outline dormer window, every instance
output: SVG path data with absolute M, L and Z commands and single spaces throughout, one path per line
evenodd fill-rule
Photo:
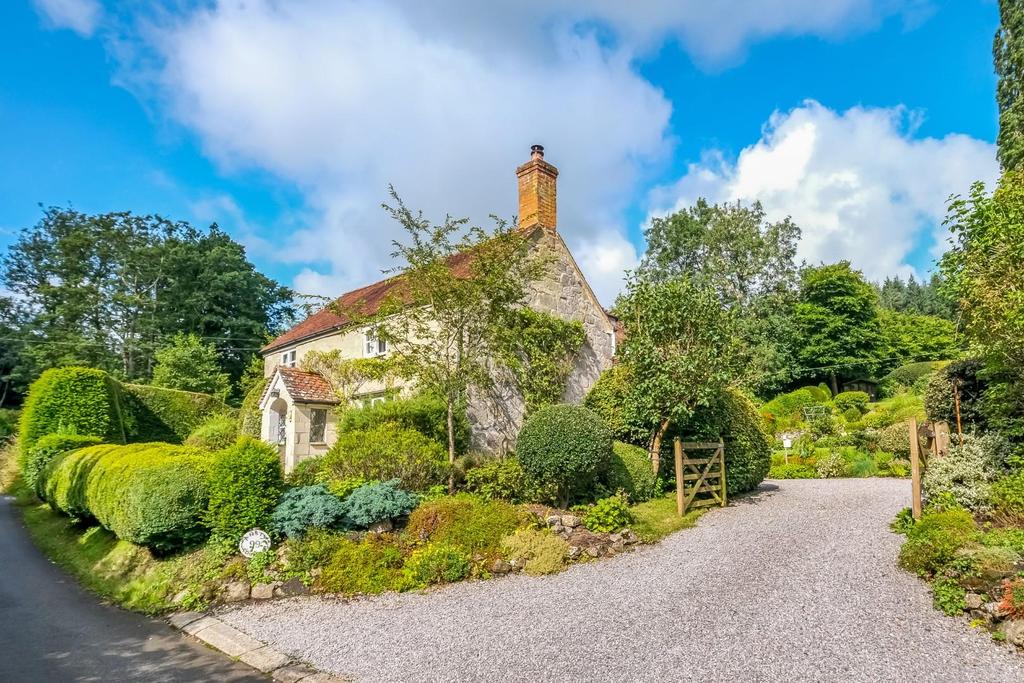
M 378 339 L 374 330 L 367 330 L 364 334 L 364 357 L 373 357 L 386 355 L 388 351 L 386 340 Z
M 281 358 L 281 366 L 286 367 L 292 368 L 296 367 L 296 352 L 294 349 L 289 351 L 282 353 Z

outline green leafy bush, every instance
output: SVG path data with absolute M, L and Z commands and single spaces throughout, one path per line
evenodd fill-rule
M 514 503 L 537 502 L 550 496 L 550 492 L 546 492 L 525 473 L 517 458 L 511 456 L 503 459 L 490 459 L 484 463 L 466 470 L 464 477 L 465 490 L 487 499 L 501 499 Z
M 946 565 L 954 560 L 958 551 L 969 543 L 978 539 L 980 533 L 971 514 L 967 510 L 956 509 L 939 512 L 927 513 L 907 531 L 907 539 L 900 551 L 899 562 L 903 568 L 923 576 L 930 576 L 936 574 Z
M 335 539 L 332 544 L 333 554 L 315 583 L 322 590 L 348 595 L 359 594 L 374 594 L 403 587 L 404 579 L 402 572 L 403 558 L 401 551 L 387 535 L 368 534 L 361 542 L 339 539 Z
M 410 514 L 405 531 L 416 540 L 453 545 L 469 554 L 495 555 L 500 549 L 502 538 L 513 532 L 520 524 L 521 518 L 516 509 L 508 503 L 500 500 L 486 500 L 467 494 L 458 494 L 423 503 Z
M 299 461 L 290 473 L 286 475 L 286 484 L 293 487 L 312 485 L 318 483 L 323 483 L 323 457 L 310 457 Z
M 901 510 L 890 524 L 890 528 L 893 532 L 904 535 L 907 535 L 916 522 L 914 519 L 912 509 L 908 507 Z
M 375 482 L 369 482 L 360 477 L 352 477 L 348 479 L 327 481 L 327 486 L 329 491 L 340 499 L 344 499 L 357 489 L 363 486 Z
M 961 423 L 964 430 L 984 431 L 988 426 L 983 408 L 984 396 L 989 384 L 978 375 L 984 371 L 984 363 L 977 359 L 966 359 L 953 362 L 930 376 L 925 391 L 924 402 L 928 417 L 934 420 L 942 420 L 956 425 L 956 401 L 953 388 L 955 383 L 959 397 Z
M 588 530 L 600 533 L 605 533 L 618 531 L 629 525 L 632 521 L 632 516 L 627 502 L 622 496 L 616 495 L 599 500 L 587 509 L 583 517 L 583 524 Z
M 232 445 L 238 437 L 237 420 L 229 415 L 225 414 L 216 414 L 208 418 L 189 434 L 183 444 L 213 451 L 222 450 Z
M 993 508 L 993 513 L 1007 522 L 1024 526 L 1024 469 L 1011 475 L 1002 478 L 993 483 L 991 490 L 991 501 Z
M 604 471 L 611 457 L 612 443 L 610 432 L 598 415 L 580 406 L 554 405 L 540 408 L 527 418 L 517 439 L 516 453 L 525 472 L 535 480 L 552 482 L 557 488 L 562 502 L 566 504 L 573 495 L 581 495 L 591 490 L 597 481 L 598 474 Z
M 863 478 L 877 476 L 879 472 L 877 465 L 873 456 L 853 448 L 847 448 L 842 451 L 847 461 L 847 472 L 850 477 Z
M 942 493 L 950 493 L 958 504 L 972 510 L 984 509 L 989 503 L 992 493 L 992 485 L 1002 473 L 1002 465 L 1010 451 L 1010 446 L 1004 439 L 993 434 L 982 436 L 963 435 L 960 443 L 951 445 L 945 457 L 932 459 L 925 470 L 922 480 L 923 491 L 926 498 L 930 499 Z
M 387 424 L 393 424 L 403 428 L 414 430 L 435 441 L 446 450 L 448 446 L 447 419 L 447 406 L 445 402 L 428 394 L 421 393 L 411 397 L 379 402 L 363 407 L 352 407 L 345 410 L 340 414 L 338 426 L 339 433 L 352 432 L 362 432 Z M 465 410 L 456 410 L 454 414 L 456 451 L 462 454 L 470 446 L 470 429 Z
M 1011 548 L 1003 546 L 972 545 L 960 549 L 957 553 L 958 557 L 964 561 L 971 574 L 983 577 L 1002 577 L 1011 575 L 1015 572 L 1017 564 L 1021 559 L 1021 555 Z
M 281 469 L 277 452 L 272 446 L 244 436 L 236 444 L 216 454 L 210 473 L 210 499 L 205 521 L 215 537 L 236 542 L 248 530 L 255 527 L 265 527 L 269 524 L 280 495 L 282 486 Z
M 606 487 L 612 491 L 622 490 L 627 493 L 631 501 L 637 503 L 649 500 L 660 493 L 657 478 L 652 469 L 650 458 L 646 449 L 617 441 L 613 445 L 612 455 L 605 477 Z
M 159 443 L 121 446 L 100 445 L 71 451 L 57 457 L 46 469 L 44 491 L 49 504 L 74 517 L 95 518 L 99 523 L 123 540 L 145 546 L 158 553 L 168 553 L 185 548 L 203 539 L 208 534 L 203 519 L 209 498 L 208 477 L 210 457 L 196 449 Z
M 847 391 L 839 394 L 833 399 L 833 404 L 840 412 L 844 412 L 850 409 L 856 409 L 860 414 L 867 413 L 868 405 L 870 401 L 870 397 L 866 392 L 860 391 Z
M 410 587 L 423 587 L 428 585 L 457 582 L 470 574 L 471 564 L 469 556 L 459 548 L 442 543 L 428 545 L 414 551 L 406 561 L 404 568 L 404 574 L 406 581 Z
M 723 439 L 725 446 L 725 461 L 727 477 L 727 494 L 731 496 L 755 489 L 768 474 L 771 463 L 772 442 L 756 407 L 749 397 L 737 390 L 731 388 L 726 390 L 715 404 L 697 411 L 689 423 L 679 426 L 675 435 L 683 436 L 685 440 L 712 441 Z
M 817 405 L 825 404 L 829 401 L 830 395 L 825 395 L 814 387 L 805 387 L 777 396 L 763 405 L 760 412 L 765 417 L 775 433 L 789 430 L 799 426 L 805 422 L 804 408 Z
M 903 390 L 908 390 L 920 384 L 921 380 L 929 377 L 938 370 L 948 365 L 948 361 L 925 361 L 901 365 L 883 377 L 880 383 L 882 391 L 886 396 L 891 396 Z
M 160 441 L 172 443 L 180 443 L 205 421 L 215 414 L 226 414 L 231 412 L 221 398 L 211 395 L 145 385 L 120 384 L 118 394 L 126 441 L 131 442 L 143 442 Z
M 290 538 L 301 538 L 310 528 L 331 529 L 343 527 L 346 521 L 346 508 L 340 499 L 332 494 L 323 484 L 303 486 L 285 491 L 273 512 L 271 520 L 276 532 Z
M 79 367 L 65 367 L 46 370 L 31 384 L 23 407 L 20 424 L 19 441 L 20 447 L 25 451 L 30 448 L 42 437 L 48 434 L 60 432 L 99 437 L 106 441 L 123 443 L 125 438 L 116 409 L 116 387 L 112 380 L 101 370 Z
M 532 575 L 543 575 L 555 573 L 565 568 L 569 545 L 564 539 L 547 530 L 524 528 L 503 539 L 502 544 L 509 558 L 523 564 L 523 572 Z
M 985 532 L 980 539 L 980 543 L 986 546 L 993 547 L 1004 547 L 1012 550 L 1019 555 L 1024 555 L 1024 528 L 1014 528 L 998 528 Z
M 896 423 L 888 426 L 881 430 L 878 442 L 878 448 L 884 451 L 896 454 L 905 455 L 909 454 L 910 446 L 910 438 L 907 423 Z
M 44 499 L 45 481 L 45 471 L 50 462 L 60 455 L 76 449 L 101 444 L 102 440 L 98 437 L 56 433 L 41 437 L 35 444 L 24 452 L 24 458 L 20 470 L 25 483 L 40 499 Z
M 817 472 L 813 466 L 805 464 L 790 463 L 775 466 L 770 469 L 768 476 L 769 479 L 807 479 L 816 478 Z
M 354 489 L 343 501 L 347 524 L 360 528 L 366 528 L 378 523 L 407 515 L 415 508 L 418 502 L 417 497 L 399 488 L 399 481 L 395 479 L 386 482 L 366 484 Z
M 259 405 L 263 394 L 269 382 L 269 378 L 261 378 L 255 382 L 245 395 L 239 410 L 237 430 L 241 434 L 256 438 L 261 438 L 262 414 Z
M 945 578 L 935 580 L 932 584 L 933 603 L 936 608 L 950 616 L 955 616 L 963 612 L 966 608 L 966 591 L 956 580 Z
M 435 440 L 425 436 L 418 431 L 391 423 L 384 423 L 361 430 L 353 430 L 339 434 L 337 441 L 322 458 L 322 464 L 325 475 L 331 479 L 342 479 L 354 477 L 380 481 L 399 478 L 404 488 L 414 491 L 424 490 L 445 480 L 448 472 L 447 456 L 444 448 Z
M 583 406 L 594 412 L 605 422 L 615 439 L 634 444 L 646 442 L 654 426 L 636 422 L 635 417 L 626 408 L 631 379 L 626 365 L 618 364 L 603 372 L 584 398 Z

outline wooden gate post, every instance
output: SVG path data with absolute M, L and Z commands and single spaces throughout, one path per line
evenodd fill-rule
M 683 451 L 681 437 L 675 437 L 674 442 L 674 457 L 676 484 L 677 514 L 682 517 L 684 510 L 684 482 L 683 459 Z
M 907 426 L 909 434 L 912 483 L 912 514 L 914 519 L 918 521 L 921 517 L 922 511 L 921 466 L 920 458 L 919 444 L 916 418 L 911 417 L 907 419 Z
M 721 506 L 724 507 L 727 505 L 727 498 L 726 475 L 724 460 L 724 442 L 720 437 L 718 451 L 720 471 L 721 473 L 720 479 L 721 493 Z

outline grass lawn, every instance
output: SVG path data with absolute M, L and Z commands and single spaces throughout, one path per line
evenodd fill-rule
M 681 517 L 677 516 L 675 494 L 674 493 L 630 507 L 635 520 L 631 528 L 636 535 L 645 543 L 653 543 L 670 534 L 679 530 L 693 527 L 696 522 L 707 508 L 700 508 L 691 511 Z

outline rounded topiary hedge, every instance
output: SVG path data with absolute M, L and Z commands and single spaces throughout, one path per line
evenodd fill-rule
M 196 449 L 160 443 L 148 443 L 123 446 L 101 445 L 78 449 L 59 456 L 46 468 L 42 488 L 46 499 L 52 506 L 73 517 L 94 519 L 121 539 L 147 547 L 158 553 L 166 553 L 185 548 L 203 539 L 208 534 L 203 519 L 209 497 L 208 478 L 211 456 Z
M 612 437 L 609 428 L 597 414 L 583 406 L 553 405 L 540 408 L 527 419 L 517 439 L 516 453 L 525 472 L 539 482 L 549 482 L 558 487 L 562 504 L 568 503 L 570 497 L 592 490 L 599 474 L 607 468 L 612 452 Z
M 268 528 L 283 485 L 280 461 L 277 450 L 270 445 L 244 436 L 232 446 L 216 454 L 210 470 L 209 485 L 209 503 L 206 515 L 206 522 L 215 537 L 236 542 L 248 530 L 255 527 Z
M 24 452 L 28 450 L 42 437 L 48 434 L 60 432 L 99 437 L 105 440 L 123 442 L 124 436 L 117 410 L 116 395 L 117 387 L 105 372 L 97 369 L 78 367 L 52 368 L 42 373 L 38 379 L 30 385 L 20 420 L 19 443 Z
M 627 493 L 632 502 L 643 502 L 656 496 L 659 492 L 657 478 L 653 470 L 648 450 L 640 447 L 617 441 L 613 444 L 612 456 L 609 462 L 605 479 L 607 487 L 614 492 L 621 489 Z
M 97 445 L 103 442 L 101 438 L 93 436 L 85 436 L 73 434 L 50 434 L 40 438 L 34 445 L 27 449 L 20 470 L 24 481 L 29 488 L 34 491 L 38 497 L 43 498 L 42 485 L 44 481 L 43 473 L 51 461 L 61 454 L 80 448 Z

